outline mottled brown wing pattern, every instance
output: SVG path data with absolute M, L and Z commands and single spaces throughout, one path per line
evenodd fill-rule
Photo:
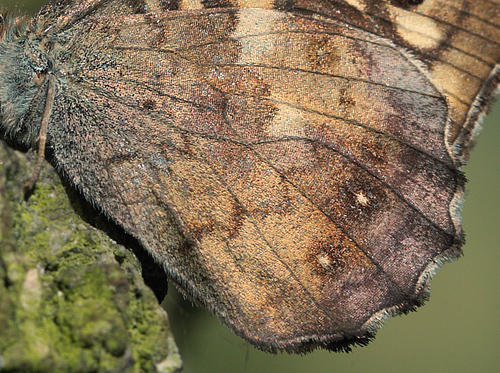
M 76 134 L 85 148 L 92 144 L 93 151 L 81 149 L 69 155 L 67 146 L 55 150 L 63 171 L 72 169 L 64 161 L 85 155 L 82 165 L 100 158 L 97 169 L 77 184 L 157 256 L 192 295 L 208 304 L 239 332 L 259 345 L 286 348 L 314 338 L 322 342 L 364 335 L 363 325 L 375 312 L 391 307 L 412 308 L 421 295 L 414 291 L 429 261 L 454 243 L 453 228 L 447 207 L 459 182 L 455 172 L 426 152 L 445 159 L 441 124 L 446 119 L 446 103 L 414 64 L 381 39 L 363 43 L 359 30 L 345 36 L 333 25 L 266 10 L 194 13 L 187 17 L 160 15 L 143 21 L 122 19 L 115 25 L 97 20 L 86 25 L 103 40 L 112 28 L 117 33 L 102 45 L 68 47 L 81 70 L 69 73 L 79 78 L 74 87 L 78 101 L 93 103 L 82 113 L 96 113 L 97 119 L 68 116 L 62 133 L 54 133 L 54 138 L 71 140 L 79 129 L 91 135 Z M 413 75 L 421 87 L 405 88 L 402 77 L 387 78 L 387 71 L 370 71 L 370 77 L 347 69 L 342 56 L 357 48 L 357 62 L 386 55 L 395 61 L 387 70 L 402 68 L 405 73 Z M 170 224 L 161 229 L 157 223 L 175 220 L 191 253 L 186 257 L 178 251 L 179 237 L 172 235 Z M 331 59 L 339 58 L 338 64 L 323 65 L 315 58 L 322 47 Z M 415 139 L 404 127 L 410 117 L 423 135 Z M 339 104 L 339 92 L 363 104 Z M 428 203 L 434 209 L 428 217 L 422 213 Z M 433 195 L 436 185 L 449 193 Z M 373 110 L 368 110 L 368 96 L 384 98 L 370 101 Z M 95 129 L 80 125 L 81 121 L 95 123 Z M 76 180 L 85 176 L 79 171 L 69 177 Z M 404 99 L 412 105 L 393 108 Z M 420 117 L 433 118 L 436 123 L 427 123 Z M 94 185 L 106 174 L 98 191 Z M 421 164 L 422 172 L 415 172 L 414 164 Z M 71 104 L 61 104 L 62 115 Z M 289 48 L 299 53 L 288 57 Z
M 458 166 L 466 161 L 471 144 L 478 132 L 478 121 L 489 106 L 489 99 L 497 88 L 498 82 L 497 65 L 500 58 L 499 40 L 500 8 L 497 2 L 454 1 L 436 0 L 437 1 L 377 0 L 370 1 L 362 0 L 321 0 L 317 1 L 297 0 L 294 7 L 331 16 L 360 28 L 377 34 L 390 40 L 409 51 L 425 66 L 433 83 L 447 101 L 449 106 L 449 124 L 446 128 L 447 134 L 447 148 Z
M 126 0 L 122 1 L 106 0 L 61 0 L 57 1 L 49 1 L 39 12 L 36 17 L 36 21 L 32 25 L 37 33 L 46 33 L 49 26 L 51 33 L 59 33 L 65 30 L 73 28 L 77 24 L 91 17 L 110 17 L 123 16 L 131 14 L 143 14 L 162 11 L 167 9 L 162 9 L 161 0 Z
M 498 17 L 486 21 L 485 14 L 497 14 L 498 9 L 487 2 L 456 1 L 443 13 L 445 2 L 425 1 L 419 5 L 394 1 L 300 1 L 292 2 L 180 2 L 131 1 L 127 9 L 108 1 L 52 2 L 49 6 L 61 6 L 60 18 L 46 7 L 32 23 L 33 33 L 50 41 L 40 47 L 56 80 L 56 94 L 47 136 L 57 166 L 85 195 L 145 246 L 185 292 L 205 305 L 238 334 L 262 349 L 304 352 L 316 346 L 334 350 L 368 342 L 386 316 L 411 310 L 426 299 L 429 278 L 437 266 L 460 255 L 461 231 L 457 209 L 463 190 L 464 178 L 457 169 L 466 154 L 475 125 L 497 80 L 493 72 L 500 57 Z M 24 127 L 38 126 L 25 115 Z M 23 128 L 11 123 L 11 133 Z

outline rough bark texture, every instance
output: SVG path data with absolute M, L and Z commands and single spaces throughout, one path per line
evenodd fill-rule
M 56 171 L 47 162 L 34 192 L 28 199 L 24 199 L 22 187 L 33 166 L 26 155 L 9 147 L 1 140 L 0 150 L 0 371 L 60 371 L 83 372 L 91 371 L 172 372 L 181 370 L 181 361 L 169 327 L 167 315 L 158 302 L 165 294 L 156 289 L 156 296 L 145 283 L 141 274 L 145 267 L 131 251 L 114 241 L 132 242 L 115 228 L 105 229 L 107 234 L 94 226 L 108 226 L 107 219 L 94 210 L 69 186 L 64 186 Z M 165 279 L 159 276 L 157 289 L 166 289 Z M 118 231 L 113 239 L 109 238 L 109 229 Z

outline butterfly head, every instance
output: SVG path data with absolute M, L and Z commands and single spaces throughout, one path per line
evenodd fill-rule
M 0 9 L 0 67 L 0 85 L 2 89 L 0 93 L 0 126 L 10 137 L 14 137 L 29 145 L 35 141 L 37 130 L 32 128 L 28 130 L 23 124 L 27 118 L 40 108 L 29 106 L 36 94 L 44 93 L 40 90 L 45 84 L 44 73 L 48 71 L 48 57 L 40 48 L 36 37 L 30 37 L 28 18 L 17 14 Z

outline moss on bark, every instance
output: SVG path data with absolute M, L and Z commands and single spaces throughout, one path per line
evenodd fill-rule
M 67 192 L 55 170 L 47 162 L 34 192 L 26 201 L 23 197 L 22 185 L 30 173 L 32 165 L 25 154 L 11 149 L 2 141 L 0 147 L 0 371 L 60 371 L 87 372 L 91 371 L 172 372 L 180 369 L 181 361 L 169 327 L 167 316 L 150 288 L 144 284 L 141 274 L 141 264 L 131 251 L 114 241 L 105 232 L 95 228 L 81 217 L 85 208 L 74 192 Z

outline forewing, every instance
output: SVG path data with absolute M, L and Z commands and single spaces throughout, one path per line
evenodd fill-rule
M 447 101 L 449 110 L 449 123 L 445 128 L 447 149 L 458 167 L 467 160 L 469 150 L 480 129 L 480 120 L 489 107 L 491 98 L 498 86 L 498 63 L 500 59 L 499 36 L 500 18 L 500 7 L 497 2 L 464 0 L 451 2 L 443 0 L 363 0 L 359 1 L 341 0 L 295 0 L 294 5 L 297 9 L 316 12 L 344 21 L 349 24 L 377 34 L 393 42 L 412 53 L 425 67 L 432 82 Z

